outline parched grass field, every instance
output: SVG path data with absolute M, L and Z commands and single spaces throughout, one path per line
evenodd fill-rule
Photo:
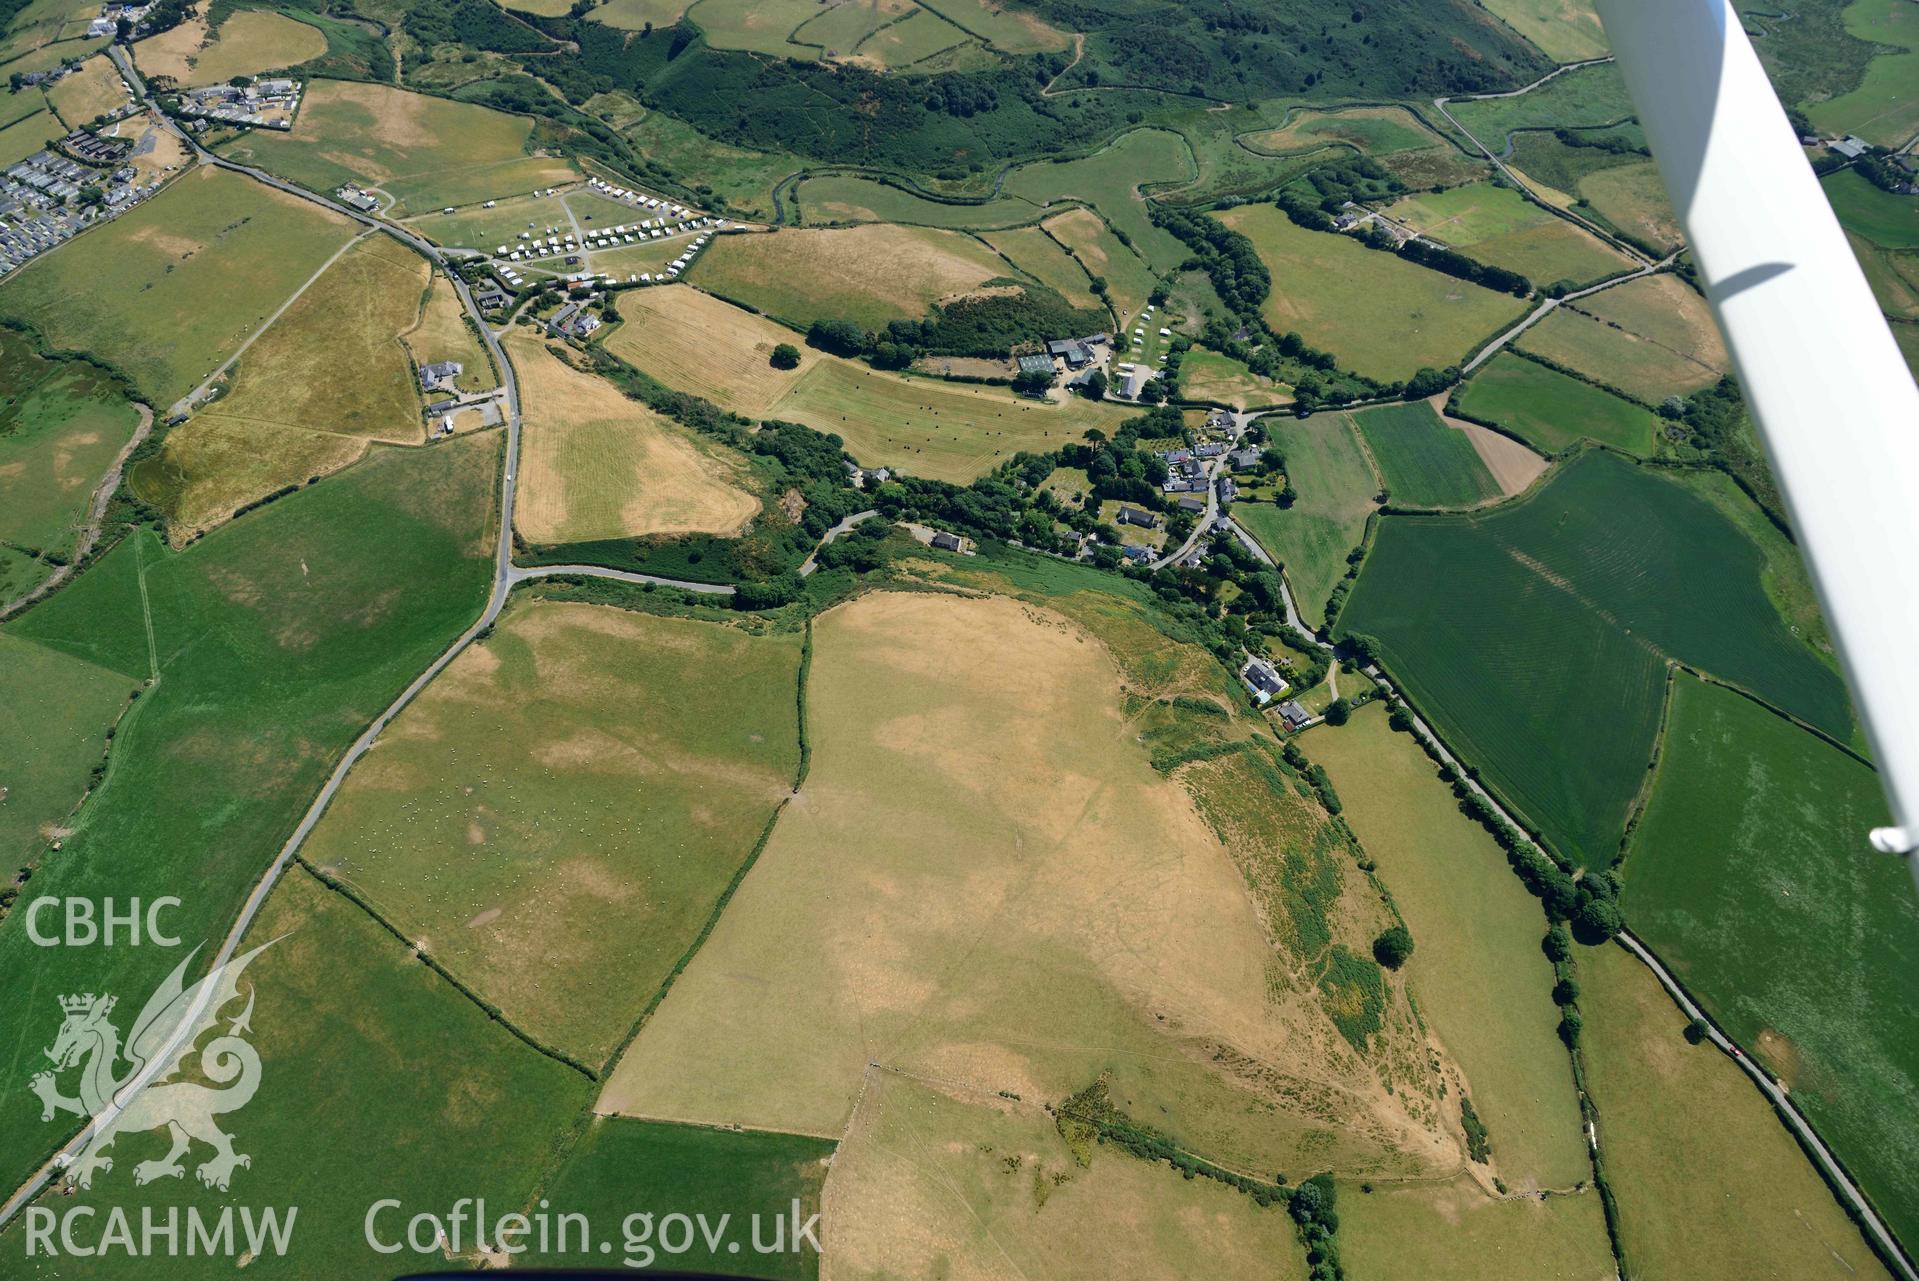
M 1564 279 L 1583 284 L 1632 268 L 1632 260 L 1587 232 L 1533 204 L 1509 186 L 1479 183 L 1438 192 L 1415 194 L 1396 203 L 1386 211 L 1387 216 L 1483 262 L 1515 271 L 1544 286 Z
M 1311 345 L 1331 352 L 1346 366 L 1381 380 L 1403 380 L 1425 367 L 1445 368 L 1522 313 L 1523 301 L 1424 268 L 1386 252 L 1369 249 L 1350 237 L 1301 229 L 1272 205 L 1245 205 L 1217 215 L 1224 224 L 1249 236 L 1273 276 L 1273 288 L 1262 310 L 1276 331 L 1296 331 Z
M 358 243 L 335 263 L 245 352 L 232 374 L 225 394 L 166 436 L 161 452 L 135 466 L 132 479 L 137 494 L 167 515 L 169 537 L 179 543 L 230 517 L 236 510 L 287 485 L 332 472 L 364 456 L 373 441 L 415 445 L 424 439 L 414 374 L 401 336 L 415 325 L 429 277 L 428 262 L 386 236 L 373 236 Z
M 1066 247 L 1089 277 L 1098 277 L 1107 280 L 1111 305 L 1124 329 L 1140 314 L 1158 281 L 1152 270 L 1140 256 L 1122 243 L 1107 224 L 1093 210 L 1078 208 L 1050 218 L 1042 225 L 1042 232 Z
M 1306 1275 L 1304 1253 L 1282 1206 L 1259 1207 L 1250 1197 L 1207 1178 L 1185 1179 L 1165 1164 L 1142 1161 L 1113 1146 L 1093 1147 L 1083 1166 L 1051 1118 L 1031 1100 L 1018 1103 L 875 1070 L 828 1178 L 825 1200 L 832 1275 L 853 1278 L 954 1275 L 996 1281 L 1043 1277 L 1066 1281 L 1100 1281 L 1120 1275 L 1204 1276 L 1225 1279 L 1296 1281 Z
M 869 329 L 881 329 L 892 319 L 921 320 L 933 304 L 975 292 L 991 280 L 1008 277 L 1007 265 L 985 244 L 958 232 L 929 228 L 871 224 L 838 229 L 785 229 L 766 235 L 717 237 L 688 275 L 688 281 L 803 328 L 818 319 L 848 319 Z
M 443 246 L 471 248 L 490 253 L 503 243 L 512 248 L 523 231 L 537 238 L 571 230 L 566 201 L 569 191 L 550 196 L 528 193 L 498 199 L 494 209 L 484 208 L 485 201 L 457 208 L 450 215 L 437 208 L 417 212 L 405 220 L 409 228 Z
M 1382 707 L 1361 708 L 1346 726 L 1315 728 L 1301 742 L 1308 755 L 1328 770 L 1344 808 L 1343 815 L 1372 859 L 1417 945 L 1404 973 L 1423 1014 L 1466 1076 L 1463 1089 L 1490 1133 L 1491 1171 L 1518 1191 L 1571 1188 L 1591 1177 L 1570 1060 L 1556 1033 L 1560 1010 L 1552 1003 L 1553 968 L 1539 949 L 1547 924 L 1538 902 L 1513 875 L 1502 852 L 1481 827 L 1461 814 L 1449 788 L 1411 735 L 1392 732 Z
M 135 63 L 144 76 L 170 76 L 186 87 L 219 84 L 238 76 L 292 68 L 326 53 L 327 39 L 318 28 L 278 13 L 251 9 L 234 11 L 210 34 L 204 17 L 193 18 L 161 34 L 135 43 Z
M 1286 454 L 1288 475 L 1299 497 L 1289 509 L 1266 503 L 1236 503 L 1232 516 L 1282 564 L 1302 615 L 1314 627 L 1323 623 L 1329 596 L 1347 568 L 1349 554 L 1360 544 L 1367 519 L 1375 509 L 1380 482 L 1367 459 L 1349 415 L 1320 415 L 1304 420 L 1269 420 L 1266 425 L 1272 440 Z
M 1090 291 L 1090 275 L 1077 258 L 1038 226 L 985 233 L 981 238 L 1019 270 L 1053 289 L 1077 307 L 1101 307 L 1105 305 Z
M 1616 229 L 1667 252 L 1684 241 L 1683 231 L 1655 163 L 1648 159 L 1631 164 L 1609 166 L 1591 173 L 1578 182 L 1575 194 Z
M 752 1249 L 751 1218 L 761 1216 L 763 1243 L 773 1242 L 771 1221 L 785 1216 L 790 1233 L 793 1203 L 798 1202 L 801 1222 L 821 1210 L 821 1189 L 836 1152 L 834 1143 L 806 1136 L 644 1122 L 614 1117 L 596 1117 L 545 1193 L 552 1206 L 586 1214 L 591 1222 L 617 1224 L 642 1206 L 659 1213 L 705 1214 L 711 1224 L 727 1214 L 743 1254 Z M 696 1240 L 694 1250 L 672 1257 L 673 1266 L 749 1273 L 757 1277 L 797 1281 L 817 1275 L 818 1256 L 809 1248 L 749 1254 L 746 1260 L 724 1250 L 710 1253 Z M 590 1251 L 552 1254 L 545 1262 L 602 1267 L 606 1256 Z M 822 1225 L 822 1240 L 835 1229 Z
M 690 287 L 676 284 L 622 294 L 617 303 L 623 323 L 603 340 L 607 350 L 673 388 L 709 399 L 726 409 L 753 418 L 765 417 L 811 367 L 831 359 L 804 345 L 801 334 Z M 781 343 L 791 343 L 801 351 L 800 364 L 793 370 L 777 370 L 770 365 L 771 352 Z
M 490 1206 L 518 1206 L 528 1199 L 555 1139 L 576 1117 L 590 1086 L 582 1075 L 525 1045 L 433 971 L 356 906 L 295 866 L 278 885 L 243 945 L 249 948 L 277 939 L 246 968 L 240 986 L 255 993 L 248 1038 L 261 1058 L 260 1085 L 248 1108 L 225 1123 L 252 1164 L 234 1172 L 230 1195 L 244 1205 L 300 1207 L 285 1256 L 264 1255 L 249 1266 L 275 1276 L 370 1276 L 392 1271 L 395 1256 L 374 1253 L 364 1226 L 373 1201 L 392 1196 L 406 1208 L 382 1210 L 374 1224 L 379 1240 L 402 1243 L 414 1206 L 442 1215 L 462 1197 L 486 1197 Z M 190 1204 L 211 1220 L 216 1196 L 198 1185 L 193 1169 L 209 1151 L 199 1145 L 187 1156 L 185 1177 L 135 1185 L 132 1166 L 167 1153 L 166 1131 L 122 1134 L 112 1150 L 116 1167 L 71 1200 L 48 1198 L 57 1211 L 87 1205 L 104 1219 L 110 1207 L 121 1206 L 134 1224 L 148 1211 L 161 1224 Z M 179 1259 L 158 1260 L 116 1250 L 89 1260 L 88 1275 L 113 1278 L 189 1277 L 205 1260 L 186 1258 L 183 1235 Z M 478 1266 L 469 1230 L 462 1260 Z M 229 1019 L 246 1007 L 244 997 L 229 1007 Z
M 1919 249 L 1919 202 L 1882 191 L 1854 170 L 1846 169 L 1827 176 L 1820 185 L 1846 229 L 1889 249 Z
M 318 80 L 309 83 L 292 131 L 254 131 L 222 149 L 227 157 L 261 167 L 324 193 L 347 181 L 378 187 L 396 197 L 391 213 L 399 218 L 443 206 L 461 206 L 578 180 L 578 170 L 565 158 L 528 156 L 532 120 L 474 105 L 415 93 L 379 84 Z
M 1607 453 L 1592 453 L 1571 463 L 1527 497 L 1470 516 L 1386 517 L 1340 621 L 1341 628 L 1378 637 L 1386 666 L 1451 743 L 1566 856 L 1594 866 L 1610 862 L 1652 753 L 1669 655 L 1752 689 L 1845 739 L 1853 722 L 1837 672 L 1787 627 L 1764 587 L 1764 553 L 1739 526 L 1680 484 Z
M 660 27 L 670 26 L 677 22 L 688 6 L 688 0 L 609 0 L 606 4 L 596 7 L 591 14 L 592 20 L 626 30 L 640 30 L 649 25 Z
M 1413 1277 L 1425 1281 L 1609 1281 L 1616 1276 L 1599 1197 L 1592 1189 L 1569 1197 L 1495 1199 L 1466 1178 L 1443 1183 L 1379 1185 L 1367 1194 L 1355 1183 L 1341 1183 L 1338 1198 L 1340 1258 L 1351 1281 L 1395 1281 Z
M 484 391 L 499 385 L 487 350 L 474 330 L 456 293 L 444 274 L 436 270 L 416 327 L 404 333 L 404 341 L 415 365 L 420 366 L 447 360 L 462 364 L 462 371 L 454 380 L 454 386 L 463 391 Z
M 1857 234 L 1848 234 L 1848 240 L 1865 274 L 1878 304 L 1888 317 L 1902 319 L 1919 318 L 1919 252 L 1888 250 Z
M 1730 360 L 1706 302 L 1676 275 L 1666 273 L 1638 279 L 1561 307 L 1518 337 L 1516 346 L 1653 405 L 1674 394 L 1684 395 L 1712 385 L 1731 369 Z
M 125 106 L 130 102 L 130 95 L 118 71 L 107 56 L 99 55 L 85 61 L 77 71 L 62 78 L 47 93 L 48 102 L 70 127 L 80 127 L 98 116 Z
M 1515 353 L 1501 351 L 1466 383 L 1460 394 L 1460 410 L 1515 433 L 1545 453 L 1556 454 L 1587 438 L 1642 456 L 1652 455 L 1662 426 L 1659 419 L 1644 408 Z
M 853 56 L 859 61 L 887 70 L 897 70 L 912 67 L 941 53 L 972 43 L 972 36 L 929 9 L 920 7 L 898 20 L 878 26 L 859 42 Z M 866 3 L 870 0 L 846 0 L 845 8 Z
M 1373 156 L 1385 156 L 1441 145 L 1443 141 L 1406 108 L 1394 106 L 1372 106 L 1335 110 L 1297 109 L 1281 127 L 1245 134 L 1240 141 L 1257 151 L 1283 154 L 1320 148 L 1331 143 L 1342 143 Z
M 1919 1222 L 1919 1174 L 1900 1156 L 1919 1136 L 1919 999 L 1908 979 L 1919 956 L 1919 900 L 1897 862 L 1860 857 L 1858 835 L 1887 820 L 1878 782 L 1870 768 L 1736 694 L 1685 678 L 1676 685 L 1668 738 L 1649 802 L 1626 857 L 1624 909 L 1642 936 L 1738 1041 L 1788 1083 L 1794 1098 L 1861 1183 L 1897 1233 L 1909 1234 Z
M 1871 58 L 1859 87 L 1806 108 L 1817 127 L 1835 133 L 1855 133 L 1875 144 L 1895 148 L 1904 145 L 1919 128 L 1919 95 L 1913 88 L 1919 81 L 1919 17 L 1904 0 L 1852 0 L 1842 11 L 1842 20 L 1849 35 L 1888 48 Z
M 1883 1278 L 1888 1275 L 1772 1109 L 1740 1069 L 1710 1045 L 1690 1046 L 1682 1035 L 1685 1020 L 1650 971 L 1622 948 L 1607 947 L 1578 954 L 1585 1074 L 1600 1114 L 1600 1139 L 1619 1212 L 1621 1241 L 1629 1266 L 1638 1274 L 1732 1280 L 1757 1276 Z
M 499 448 L 497 437 L 468 437 L 431 450 L 395 450 L 222 528 L 183 552 L 168 553 L 150 533 L 135 533 L 69 585 L 0 630 L 3 634 L 127 673 L 146 674 L 150 635 L 160 675 L 117 732 L 104 784 L 86 804 L 61 852 L 43 865 L 32 883 L 52 896 L 182 897 L 171 919 L 191 946 L 222 932 L 353 736 L 478 615 L 489 586 Z M 61 1020 L 55 992 L 152 992 L 180 957 L 158 948 L 39 949 L 13 927 L 0 932 L 0 972 L 37 976 L 0 1040 L 0 1070 L 27 1076 Z M 0 1098 L 0 1167 L 18 1184 L 54 1142 L 28 1091 Z M 355 1093 L 388 1072 L 342 1073 L 338 1053 L 302 1046 L 312 1066 Z M 317 1096 L 257 1111 L 282 1116 L 311 1140 Z M 275 1160 L 275 1177 L 313 1179 L 322 1171 L 308 1159 Z M 340 1140 L 339 1152 L 364 1191 L 366 1146 Z M 372 1102 L 328 1110 L 342 1124 L 360 1124 Z M 463 1097 L 436 1080 L 433 1113 Z M 339 951 L 314 977 L 338 985 Z M 267 1009 L 299 1010 L 262 999 L 254 1027 L 263 1029 Z M 394 1068 L 393 1093 L 415 1078 Z M 487 1127 L 498 1138 L 504 1118 L 488 1112 Z M 439 1056 L 461 1040 L 429 1040 Z M 117 1197 L 130 1185 L 117 1177 L 105 1194 Z M 320 1029 L 321 1020 L 302 1012 L 299 1024 Z
M 1263 931 L 1240 873 L 1186 790 L 1153 771 L 1135 736 L 1162 734 L 1174 694 L 1216 699 L 1221 675 L 1204 653 L 1171 643 L 1115 598 L 1064 607 L 1113 610 L 1148 639 L 1122 677 L 1109 650 L 1064 617 L 997 596 L 970 599 L 926 592 L 866 595 L 817 621 L 807 697 L 812 770 L 715 930 L 612 1074 L 597 1111 L 837 1136 L 872 1097 L 873 1068 L 939 1079 L 988 1096 L 1004 1089 L 1032 1104 L 1065 1098 L 1107 1072 L 1116 1103 L 1202 1152 L 1245 1169 L 1341 1167 L 1408 1174 L 1436 1167 L 1453 1147 L 1423 1111 L 1422 1052 L 1411 1052 L 1399 1094 L 1389 1094 L 1334 1029 L 1313 972 L 1294 970 Z
M 896 186 L 852 174 L 834 173 L 807 177 L 793 189 L 793 197 L 807 223 L 850 222 L 895 222 L 904 224 L 967 229 L 997 229 L 1032 224 L 1044 216 L 1043 210 L 1026 200 L 1004 195 L 979 203 L 943 202 L 922 197 Z
M 820 360 L 775 407 L 772 415 L 842 437 L 848 452 L 865 465 L 895 467 L 917 476 L 963 485 L 1022 451 L 1044 451 L 1081 439 L 1090 428 L 1111 429 L 1130 414 L 1125 407 L 1073 398 L 1059 404 L 1017 397 L 1002 388 L 943 382 L 937 379 L 881 373 L 842 359 Z
M 1393 499 L 1400 504 L 1431 507 L 1473 506 L 1501 496 L 1501 488 L 1465 433 L 1446 424 L 1426 401 L 1363 410 L 1351 416 Z
M 1229 405 L 1242 410 L 1254 407 L 1281 406 L 1292 402 L 1290 389 L 1274 380 L 1255 373 L 1242 362 L 1204 348 L 1195 347 L 1188 350 L 1180 364 L 1180 392 L 1186 398 Z
M 152 402 L 162 410 L 208 375 L 349 238 L 353 224 L 308 202 L 210 166 L 185 175 L 160 194 L 83 238 L 33 261 L 0 289 L 0 314 L 35 325 L 54 348 L 93 352 L 121 367 Z M 117 282 L 113 290 L 96 287 L 103 275 Z
M 837 59 L 851 57 L 862 42 L 882 28 L 920 11 L 911 0 L 855 0 L 849 3 L 838 3 L 814 8 L 814 16 L 803 19 L 790 38 L 795 45 L 807 46 L 805 56 L 821 56 Z
M 0 496 L 0 543 L 24 551 L 68 555 L 95 488 L 137 427 L 138 415 L 112 380 L 90 363 L 43 359 L 19 332 L 0 328 Z M 0 589 L 0 599 L 11 599 L 17 592 Z
M 792 783 L 799 756 L 795 696 L 801 641 L 797 633 L 754 637 L 732 627 L 582 604 L 543 603 L 512 608 L 489 638 L 461 655 L 394 723 L 377 750 L 355 769 L 306 847 L 306 858 L 360 891 L 399 927 L 531 1034 L 596 1066 L 610 1055 L 701 929 Z
M 509 355 L 518 370 L 524 407 L 522 493 L 515 512 L 518 531 L 530 542 L 549 545 L 665 534 L 708 533 L 727 535 L 738 532 L 761 506 L 748 487 L 745 461 L 628 398 L 603 379 L 574 369 L 537 339 L 515 336 L 509 340 Z
M 1589 0 L 1486 0 L 1486 7 L 1556 61 L 1566 63 L 1606 56 L 1610 50 L 1596 12 Z
M 1115 406 L 1074 399 L 1062 405 L 1016 397 L 1002 388 L 968 385 L 886 373 L 803 347 L 800 367 L 791 371 L 773 370 L 768 357 L 777 343 L 801 344 L 799 334 L 687 286 L 667 286 L 624 295 L 619 304 L 625 322 L 606 339 L 606 349 L 671 387 L 698 395 L 749 417 L 786 419 L 839 435 L 862 464 L 896 466 L 920 476 L 965 483 L 1022 449 L 1045 449 L 1080 438 L 1091 427 L 1109 428 L 1127 412 Z

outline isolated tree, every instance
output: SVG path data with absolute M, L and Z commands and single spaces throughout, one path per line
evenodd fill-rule
M 1395 731 L 1404 733 L 1411 732 L 1413 728 L 1413 720 L 1408 710 L 1402 704 L 1394 703 L 1388 715 L 1388 726 Z
M 1683 1034 L 1688 1043 L 1695 1045 L 1702 1043 L 1707 1037 L 1709 1031 L 1708 1026 L 1703 1019 L 1695 1018 L 1686 1025 Z
M 1352 702 L 1343 696 L 1335 699 L 1326 709 L 1324 715 L 1327 723 L 1334 726 L 1341 726 L 1346 724 L 1350 719 L 1352 711 Z
M 1572 919 L 1575 936 L 1583 943 L 1596 944 L 1609 940 L 1622 929 L 1623 921 L 1617 906 L 1604 898 L 1587 898 L 1577 909 Z
M 1409 931 L 1404 926 L 1396 926 L 1386 930 L 1375 939 L 1373 945 L 1373 954 L 1376 961 L 1386 969 L 1398 970 L 1414 952 L 1414 941 Z
M 1079 385 L 1083 395 L 1088 399 L 1097 401 L 1105 399 L 1108 388 L 1108 380 L 1103 370 L 1095 370 Z
M 774 369 L 789 370 L 799 367 L 802 352 L 792 343 L 779 343 L 772 351 L 769 362 Z

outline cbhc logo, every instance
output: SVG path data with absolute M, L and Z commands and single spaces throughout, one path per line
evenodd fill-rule
M 154 946 L 177 947 L 181 938 L 163 932 L 160 922 L 161 911 L 181 906 L 180 898 L 169 896 L 153 899 L 142 908 L 142 899 L 132 898 L 122 910 L 111 897 L 102 901 L 98 913 L 92 899 L 43 896 L 34 900 L 27 911 L 26 926 L 29 939 L 38 947 L 87 947 L 95 944 L 141 946 L 143 939 Z M 43 929 L 43 917 L 51 915 L 51 924 L 64 923 L 64 933 L 50 934 Z

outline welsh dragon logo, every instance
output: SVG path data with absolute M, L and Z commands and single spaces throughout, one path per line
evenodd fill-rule
M 122 1133 L 167 1129 L 173 1146 L 163 1158 L 139 1162 L 133 1169 L 136 1184 L 184 1176 L 182 1161 L 195 1141 L 212 1147 L 214 1155 L 196 1168 L 198 1178 L 205 1186 L 225 1191 L 236 1168 L 250 1166 L 250 1157 L 235 1150 L 232 1137 L 220 1128 L 215 1118 L 246 1106 L 258 1088 L 261 1070 L 259 1054 L 244 1037 L 249 1031 L 255 993 L 249 984 L 245 1007 L 228 1021 L 224 1031 L 201 1046 L 197 1042 L 220 1023 L 220 1010 L 239 997 L 237 982 L 246 967 L 271 941 L 225 963 L 188 988 L 181 982 L 194 954 L 189 954 L 147 1001 L 124 1042 L 110 1018 L 118 998 L 88 994 L 60 997 L 64 1018 L 55 1041 L 44 1053 L 55 1066 L 32 1077 L 31 1087 L 43 1103 L 42 1122 L 68 1112 L 91 1121 L 80 1148 L 58 1158 L 74 1186 L 88 1188 L 96 1172 L 111 1172 L 114 1160 L 104 1153 Z M 61 1093 L 60 1075 L 78 1069 L 77 1097 Z M 205 1081 L 174 1079 L 195 1058 Z

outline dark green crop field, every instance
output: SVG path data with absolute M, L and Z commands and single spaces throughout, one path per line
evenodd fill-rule
M 1903 864 L 1870 851 L 1865 833 L 1888 818 L 1873 770 L 1736 693 L 1683 676 L 1677 683 L 1664 755 L 1644 818 L 1635 831 L 1625 865 L 1624 909 L 1633 926 L 1739 1041 L 1776 1073 L 1902 1237 L 1919 1234 L 1919 1169 L 1909 1157 L 1919 1146 L 1919 993 L 1910 978 L 1919 966 L 1919 897 Z
M 1764 590 L 1762 552 L 1735 524 L 1676 482 L 1602 451 L 1575 460 L 1533 495 L 1478 516 L 1388 516 L 1339 623 L 1344 630 L 1376 636 L 1387 667 L 1437 721 L 1441 732 L 1565 854 L 1592 865 L 1610 861 L 1651 755 L 1667 659 L 1675 658 L 1754 691 L 1842 739 L 1851 735 L 1850 709 L 1837 673 L 1789 632 Z
M 1503 351 L 1473 376 L 1460 392 L 1459 408 L 1470 417 L 1497 425 L 1548 454 L 1556 454 L 1586 438 L 1643 456 L 1652 454 L 1660 427 L 1658 418 L 1643 408 L 1592 385 L 1515 354 Z
M 798 1202 L 802 1221 L 819 1210 L 821 1190 L 835 1143 L 803 1135 L 742 1131 L 599 1116 L 544 1194 L 556 1211 L 585 1213 L 594 1224 L 617 1226 L 627 1214 L 651 1211 L 656 1220 L 667 1214 L 706 1215 L 711 1223 L 728 1214 L 738 1252 L 696 1250 L 670 1259 L 672 1266 L 694 1269 L 708 1267 L 733 1275 L 773 1278 L 809 1278 L 818 1274 L 818 1254 L 809 1248 L 761 1252 L 754 1249 L 750 1223 L 756 1214 L 762 1221 L 761 1245 L 773 1244 L 772 1220 L 785 1217 L 790 1237 L 793 1203 Z M 590 1250 L 569 1253 L 550 1262 L 604 1267 L 605 1256 Z
M 30 883 L 35 894 L 124 899 L 176 895 L 184 901 L 170 919 L 189 946 L 221 934 L 350 741 L 478 612 L 486 591 L 499 445 L 493 437 L 470 437 L 436 449 L 386 451 L 326 482 L 227 525 L 180 554 L 167 554 L 150 534 L 138 533 L 63 590 L 7 627 L 4 633 L 127 674 L 130 686 L 147 675 L 149 636 L 158 677 L 118 729 L 104 781 Z M 0 1074 L 24 1082 L 60 1024 L 59 993 L 119 992 L 129 1005 L 144 998 L 179 958 L 157 948 L 40 949 L 30 944 L 18 913 L 0 925 L 0 981 L 9 993 Z M 0 1171 L 16 1182 L 67 1133 L 40 1120 L 37 1100 L 23 1089 L 0 1099 Z
M 1426 507 L 1463 507 L 1499 496 L 1499 487 L 1465 434 L 1446 425 L 1428 403 L 1420 402 L 1365 410 L 1353 416 L 1380 470 L 1394 503 Z

